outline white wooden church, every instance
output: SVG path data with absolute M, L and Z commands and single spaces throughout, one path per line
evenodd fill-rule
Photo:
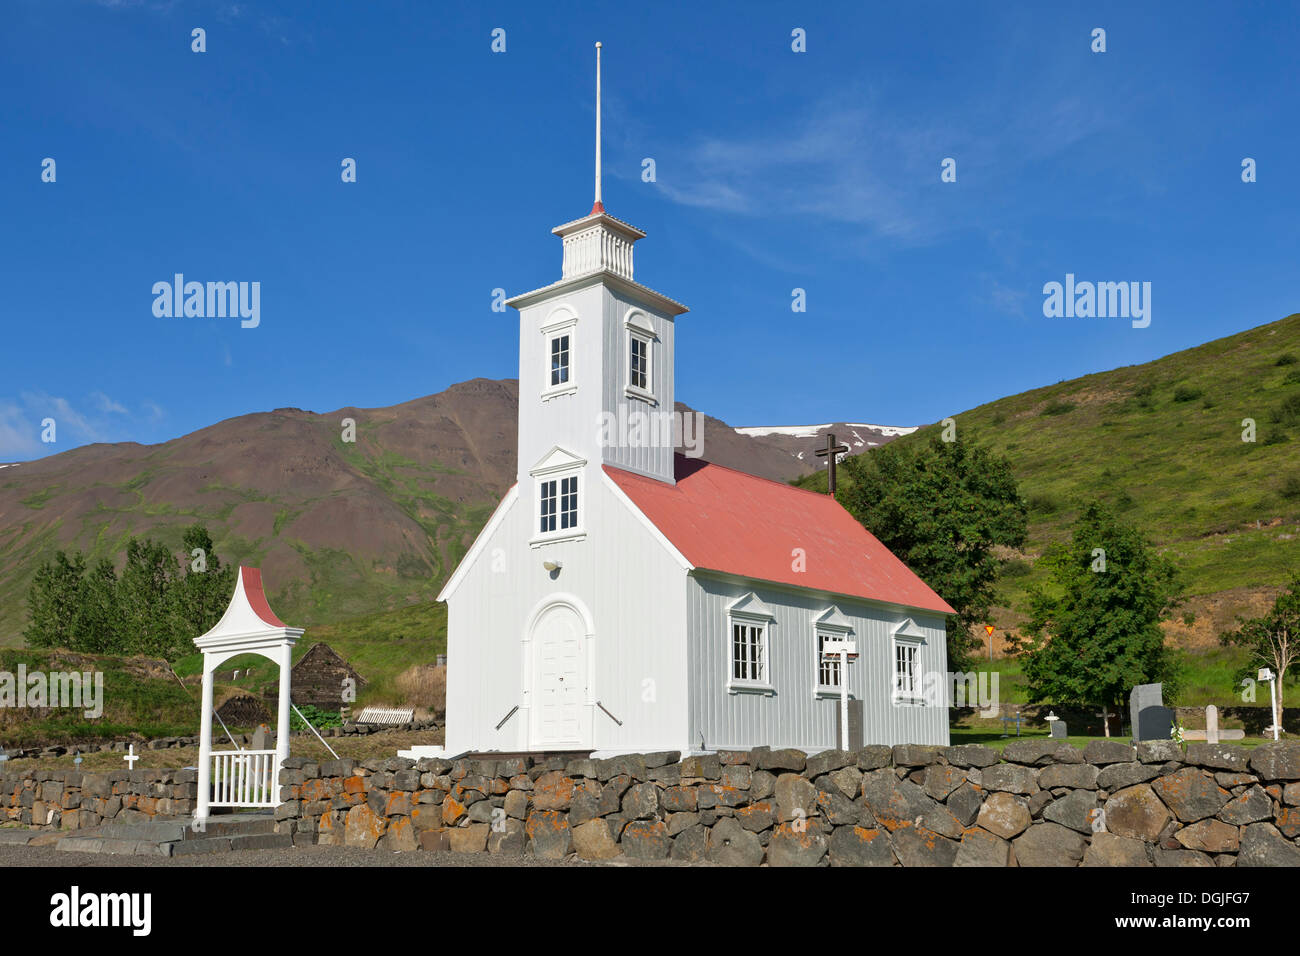
M 817 751 L 837 746 L 842 692 L 857 703 L 862 743 L 948 743 L 946 701 L 922 694 L 924 677 L 946 673 L 945 621 L 952 609 L 830 497 L 711 464 L 704 459 L 675 455 L 671 429 L 608 427 L 610 422 L 661 421 L 674 410 L 674 325 L 687 307 L 634 280 L 633 246 L 645 233 L 605 212 L 601 199 L 598 48 L 595 204 L 589 214 L 551 230 L 563 241 L 560 281 L 508 300 L 519 313 L 518 481 L 506 494 L 438 598 L 448 603 L 447 752 L 557 750 L 697 752 L 767 745 Z M 856 660 L 822 654 L 825 641 L 854 641 Z

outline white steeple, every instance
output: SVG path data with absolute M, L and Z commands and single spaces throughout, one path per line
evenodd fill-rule
M 671 483 L 674 479 L 672 421 L 675 318 L 687 307 L 634 281 L 633 244 L 646 233 L 604 211 L 602 188 L 602 109 L 601 44 L 597 43 L 596 128 L 593 207 L 587 215 L 552 229 L 563 244 L 562 276 L 558 281 L 506 301 L 520 312 L 519 487 L 539 493 L 556 482 L 557 469 L 592 472 L 583 482 L 598 483 L 601 464 L 614 465 Z M 658 430 L 641 429 L 642 421 Z

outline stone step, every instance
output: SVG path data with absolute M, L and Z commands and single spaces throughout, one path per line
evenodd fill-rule
M 65 851 L 122 855 L 151 855 L 174 856 L 229 852 L 233 850 L 293 847 L 292 835 L 274 833 L 275 823 L 272 813 L 232 813 L 208 818 L 204 831 L 193 830 L 191 818 L 158 819 L 144 823 L 109 823 L 97 828 L 69 833 L 58 841 L 58 848 Z M 14 836 L 12 842 L 27 842 Z
M 170 844 L 161 844 L 149 841 L 121 839 L 108 839 L 100 837 L 84 836 L 74 837 L 69 836 L 59 840 L 55 846 L 58 851 L 137 856 L 164 856 L 171 855 L 163 849 Z
M 170 842 L 185 839 L 188 828 L 188 822 L 163 822 L 155 821 L 146 823 L 107 823 L 96 829 L 99 836 L 109 839 L 162 842 Z
M 225 836 L 231 837 L 241 835 L 274 833 L 275 821 L 272 814 L 236 814 L 225 817 L 209 817 L 203 833 L 188 829 L 186 838 Z

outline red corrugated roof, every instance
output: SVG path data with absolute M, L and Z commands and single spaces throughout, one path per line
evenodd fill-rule
M 703 461 L 676 456 L 676 486 L 606 465 L 605 470 L 621 489 L 694 567 L 943 613 L 956 612 L 830 496 L 801 489 Z M 804 571 L 796 571 L 795 548 L 804 549 Z
M 285 627 L 284 623 L 279 619 L 270 608 L 263 589 L 260 569 L 240 566 L 240 570 L 246 598 L 250 607 L 263 622 L 274 627 Z

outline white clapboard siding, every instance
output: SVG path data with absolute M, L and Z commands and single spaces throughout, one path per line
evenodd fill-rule
M 601 480 L 599 463 L 591 462 L 584 471 L 586 539 L 530 547 L 534 504 L 522 494 L 501 518 L 454 592 L 449 595 L 447 737 L 449 750 L 517 750 L 530 748 L 531 661 L 525 636 L 534 610 L 556 595 L 575 595 L 593 619 L 594 633 L 586 648 L 592 672 L 583 706 L 584 749 L 686 749 L 687 713 L 685 574 L 671 556 Z M 563 568 L 555 577 L 542 566 L 545 560 L 561 560 Z M 622 723 L 621 727 L 595 704 L 597 700 Z M 498 731 L 495 725 L 513 709 L 519 708 Z

